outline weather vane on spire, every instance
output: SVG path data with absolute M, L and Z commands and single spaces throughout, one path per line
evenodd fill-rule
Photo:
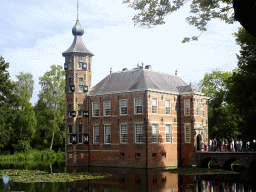
M 78 0 L 77 1 L 77 21 L 78 19 Z

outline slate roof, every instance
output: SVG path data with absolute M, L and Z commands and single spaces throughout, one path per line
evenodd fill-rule
M 80 36 L 76 35 L 74 38 L 74 40 L 72 44 L 69 49 L 62 53 L 63 55 L 63 56 L 68 53 L 72 53 L 76 52 L 85 53 L 91 54 L 93 56 L 95 55 L 89 51 L 85 46 L 82 39 L 82 36 Z
M 64 56 L 69 53 L 74 53 L 74 52 L 91 54 L 93 56 L 95 55 L 89 51 L 85 46 L 82 39 L 82 35 L 84 34 L 84 30 L 79 21 L 78 19 L 76 22 L 76 23 L 72 29 L 72 33 L 74 36 L 74 40 L 72 44 L 69 49 L 62 53 L 63 57 Z
M 195 88 L 193 88 L 176 75 L 172 75 L 158 72 L 147 69 L 135 69 L 129 70 L 119 72 L 111 73 L 96 85 L 92 87 L 88 95 L 90 96 L 115 93 L 122 92 L 139 91 L 150 90 L 154 91 L 167 92 L 171 93 L 178 94 L 182 92 L 193 92 Z

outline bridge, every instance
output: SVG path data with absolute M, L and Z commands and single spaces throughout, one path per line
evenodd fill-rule
M 227 170 L 231 170 L 231 164 L 236 160 L 240 160 L 240 161 L 245 168 L 251 169 L 255 169 L 256 167 L 256 152 L 195 152 L 195 162 L 197 167 L 208 168 L 208 165 L 211 160 L 215 161 L 218 165 L 218 167 Z

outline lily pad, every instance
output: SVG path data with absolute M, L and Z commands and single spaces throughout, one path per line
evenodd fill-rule
M 97 179 L 101 179 L 112 175 L 108 174 L 96 173 L 83 173 L 85 172 L 77 173 L 53 173 L 51 174 L 44 171 L 34 170 L 29 170 L 9 169 L 3 169 L 5 170 L 0 170 L 0 176 L 3 177 L 3 175 L 7 176 L 11 181 L 16 182 L 28 183 L 41 182 L 72 182 L 78 180 Z

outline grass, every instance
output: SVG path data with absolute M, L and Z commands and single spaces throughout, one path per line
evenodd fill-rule
M 5 177 L 9 178 L 12 182 L 31 183 L 40 182 L 72 182 L 78 180 L 99 179 L 105 178 L 106 177 L 111 176 L 110 174 L 98 173 L 71 173 L 73 174 L 67 173 L 54 173 L 50 174 L 44 171 L 34 170 L 30 170 L 10 169 L 3 169 L 5 170 L 0 170 L 0 178 Z
M 23 161 L 47 161 L 56 161 L 60 162 L 65 161 L 66 152 L 62 152 L 58 151 L 57 153 L 53 150 L 42 150 L 44 151 L 36 150 L 30 150 L 30 151 L 23 153 L 16 153 L 12 155 L 0 155 L 0 163 L 5 162 L 11 162 L 13 163 Z

